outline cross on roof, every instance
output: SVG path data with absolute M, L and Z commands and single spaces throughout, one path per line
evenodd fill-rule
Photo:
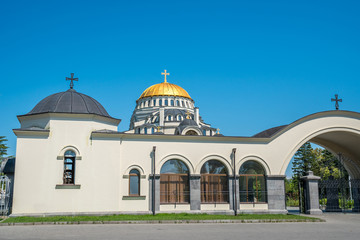
M 157 132 L 160 132 L 161 127 L 159 126 L 155 127 L 157 128 Z
M 191 119 L 191 114 L 188 110 L 186 113 L 186 119 Z
M 73 85 L 73 81 L 78 81 L 78 78 L 74 78 L 73 75 L 74 77 L 74 73 L 71 73 L 71 77 L 70 78 L 66 77 L 66 80 L 70 80 L 71 81 L 70 84 L 70 89 L 73 89 L 74 83 Z
M 341 101 L 343 100 L 338 98 L 338 94 L 335 94 L 335 100 L 333 97 L 331 100 L 332 102 L 335 101 L 335 106 L 336 110 L 339 110 L 339 102 L 343 102 Z
M 220 130 L 221 129 L 217 128 L 217 134 L 220 134 Z
M 160 74 L 163 75 L 164 75 L 164 82 L 167 83 L 167 81 L 166 76 L 171 74 L 166 72 L 168 71 L 166 70 L 165 69 L 163 73 Z

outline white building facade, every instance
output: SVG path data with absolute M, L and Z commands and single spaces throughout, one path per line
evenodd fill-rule
M 137 105 L 132 117 L 129 132 L 118 132 L 120 120 L 110 116 L 102 105 L 93 98 L 77 92 L 73 89 L 51 95 L 41 101 L 27 114 L 18 116 L 21 127 L 13 130 L 17 137 L 17 146 L 13 209 L 12 216 L 29 215 L 96 214 L 169 212 L 218 213 L 232 214 L 236 213 L 286 213 L 284 178 L 286 169 L 297 149 L 306 142 L 310 141 L 323 146 L 336 153 L 341 151 L 354 161 L 343 163 L 353 179 L 360 179 L 360 150 L 357 146 L 360 142 L 360 113 L 343 111 L 332 111 L 317 113 L 303 118 L 288 125 L 267 130 L 252 137 L 227 137 L 217 133 L 215 129 L 201 119 L 199 111 L 187 92 L 178 86 L 165 82 L 147 88 L 137 101 Z

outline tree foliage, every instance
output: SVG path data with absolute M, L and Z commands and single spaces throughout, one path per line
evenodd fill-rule
M 4 136 L 0 136 L 0 159 L 1 159 L 7 154 L 7 150 L 8 148 L 5 143 L 7 140 Z
M 343 177 L 347 178 L 348 174 L 342 165 L 338 158 L 338 156 L 334 156 L 331 152 L 326 149 L 317 148 L 313 149 L 310 143 L 308 142 L 298 149 L 294 157 L 292 169 L 293 173 L 293 178 L 296 182 L 300 177 L 304 176 L 307 171 L 313 171 L 314 175 L 319 176 L 323 179 L 333 178 L 337 179 Z

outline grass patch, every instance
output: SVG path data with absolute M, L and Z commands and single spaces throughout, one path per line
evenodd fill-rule
M 198 214 L 194 214 L 181 213 L 177 214 L 158 214 L 154 216 L 152 215 L 114 215 L 92 216 L 60 216 L 38 217 L 14 217 L 8 218 L 0 223 L 16 223 L 49 222 L 70 222 L 93 221 L 91 222 L 100 221 L 155 221 L 178 220 L 256 220 L 304 220 L 317 221 L 317 218 L 308 217 L 296 215 L 268 214 L 241 214 L 237 216 L 229 215 L 220 215 Z

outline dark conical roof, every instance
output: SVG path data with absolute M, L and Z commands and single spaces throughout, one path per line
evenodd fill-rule
M 30 115 L 44 113 L 66 113 L 89 114 L 94 114 L 107 117 L 111 117 L 100 103 L 94 99 L 84 94 L 76 92 L 74 89 L 69 89 L 69 90 L 51 95 L 47 97 L 42 100 L 26 115 Z

